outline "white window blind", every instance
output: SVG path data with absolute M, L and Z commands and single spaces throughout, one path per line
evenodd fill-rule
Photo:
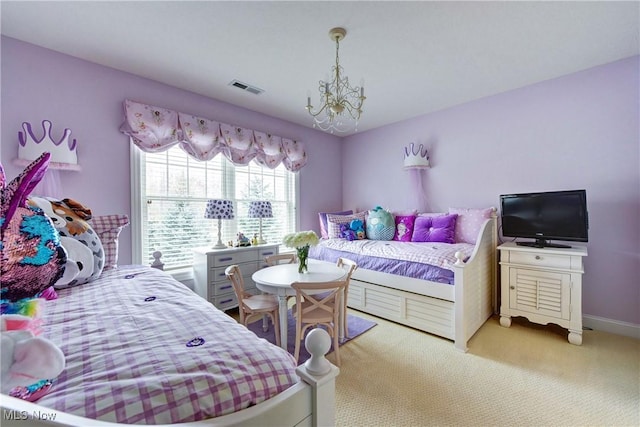
M 134 244 L 134 248 L 139 248 L 141 262 L 149 265 L 153 260 L 152 253 L 158 250 L 163 253 L 162 260 L 165 264 L 165 271 L 192 266 L 193 257 L 192 250 L 197 247 L 212 247 L 217 240 L 217 220 L 203 218 L 207 199 L 226 199 L 234 201 L 235 216 L 234 220 L 222 220 L 222 241 L 237 241 L 237 233 L 241 232 L 250 239 L 259 232 L 259 218 L 248 218 L 248 203 L 254 200 L 269 200 L 273 209 L 273 218 L 262 218 L 263 238 L 270 243 L 280 243 L 284 235 L 296 230 L 296 175 L 288 171 L 281 165 L 273 170 L 251 162 L 248 166 L 234 166 L 221 154 L 209 161 L 197 161 L 176 146 L 164 152 L 158 153 L 146 153 L 138 151 L 135 155 L 139 158 L 139 166 L 133 168 L 134 174 L 139 174 L 139 187 L 132 192 L 140 201 L 133 206 L 140 206 L 134 215 L 140 219 L 140 227 L 134 227 L 134 239 L 139 239 L 139 244 Z

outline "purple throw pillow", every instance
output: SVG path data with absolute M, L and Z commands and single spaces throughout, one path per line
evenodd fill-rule
M 417 217 L 414 224 L 414 230 L 412 238 L 412 242 L 431 242 L 454 243 L 454 237 L 457 214 L 433 217 Z
M 395 233 L 393 240 L 407 242 L 411 241 L 414 229 L 414 224 L 416 219 L 416 215 L 395 215 L 395 224 L 396 228 Z
M 345 210 L 347 211 L 335 212 L 322 212 L 318 213 L 320 225 L 321 233 L 321 238 L 325 239 L 329 238 L 328 231 L 327 216 L 328 214 L 337 215 L 348 215 L 353 214 L 353 210 Z

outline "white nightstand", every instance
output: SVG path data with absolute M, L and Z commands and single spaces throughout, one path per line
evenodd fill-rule
M 587 247 L 577 246 L 570 248 L 539 248 L 519 246 L 512 242 L 499 245 L 501 272 L 501 293 L 500 324 L 505 327 L 511 327 L 511 316 L 522 316 L 535 323 L 542 324 L 554 323 L 569 330 L 568 341 L 576 345 L 582 345 L 582 292 L 583 258 L 587 256 Z
M 246 291 L 252 293 L 259 293 L 251 277 L 254 272 L 261 268 L 265 267 L 264 257 L 278 253 L 280 244 L 265 244 L 254 246 L 222 249 L 198 248 L 194 250 L 194 262 L 193 266 L 194 278 L 194 291 L 221 310 L 237 307 L 238 303 L 232 284 L 226 277 L 225 270 L 229 265 L 238 264 L 242 273 Z

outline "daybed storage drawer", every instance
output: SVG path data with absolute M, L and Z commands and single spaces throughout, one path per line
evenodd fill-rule
M 378 285 L 374 285 L 356 280 L 352 278 L 350 282 L 347 305 L 354 309 L 369 313 L 431 333 L 450 339 L 454 339 L 454 303 L 449 301 L 403 291 Z
M 528 265 L 532 266 L 550 268 L 558 268 L 569 269 L 571 266 L 571 257 L 567 256 L 552 254 L 537 254 L 529 252 L 511 252 L 509 255 L 509 259 L 507 262 L 514 264 Z

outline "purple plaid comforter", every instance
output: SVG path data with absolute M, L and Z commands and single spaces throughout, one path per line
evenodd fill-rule
M 59 291 L 59 299 L 45 302 L 43 336 L 57 344 L 66 356 L 66 368 L 55 382 L 52 390 L 38 401 L 40 405 L 73 414 L 106 421 L 134 424 L 178 423 L 205 419 L 231 413 L 255 405 L 281 392 L 297 382 L 296 363 L 290 354 L 262 339 L 163 272 L 143 266 L 128 266 L 104 272 L 98 280 L 81 286 Z

